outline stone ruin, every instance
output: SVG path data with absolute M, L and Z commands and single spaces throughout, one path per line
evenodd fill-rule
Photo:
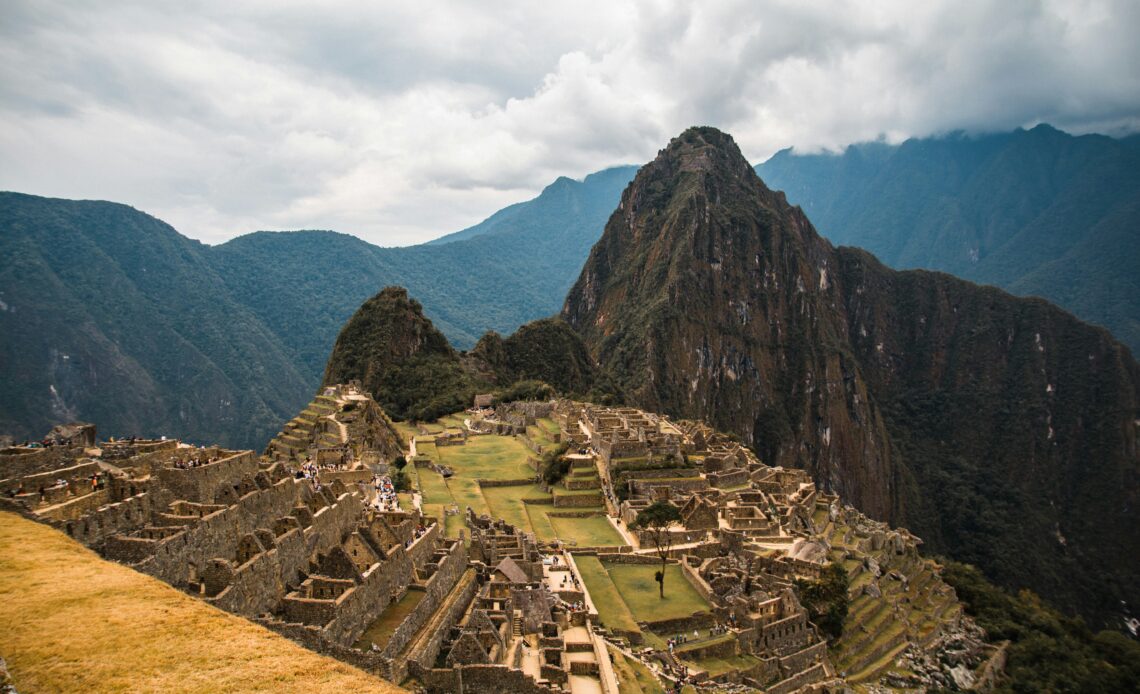
M 765 466 L 749 449 L 697 422 L 676 421 L 630 408 L 608 408 L 569 401 L 500 404 L 473 416 L 454 444 L 480 433 L 521 436 L 537 455 L 543 450 L 526 432 L 538 419 L 550 417 L 562 428 L 556 440 L 569 445 L 572 471 L 552 503 L 603 507 L 617 528 L 626 528 L 655 500 L 677 505 L 682 521 L 671 528 L 670 562 L 711 607 L 707 613 L 639 625 L 657 634 L 703 630 L 707 635 L 668 649 L 651 647 L 637 634 L 602 625 L 574 559 L 575 552 L 595 553 L 607 562 L 657 563 L 649 538 L 632 530 L 635 547 L 567 548 L 468 509 L 460 539 L 444 538 L 441 519 L 425 517 L 413 503 L 387 511 L 375 503 L 388 462 L 406 453 L 390 419 L 355 383 L 324 388 L 261 454 L 137 438 L 99 442 L 89 425 L 56 428 L 46 445 L 0 449 L 0 506 L 49 524 L 107 557 L 147 573 L 222 609 L 247 617 L 309 647 L 396 682 L 411 680 L 427 692 L 563 692 L 583 682 L 606 693 L 619 691 L 610 652 L 640 660 L 668 685 L 684 681 L 762 688 L 770 692 L 812 691 L 852 683 L 919 687 L 967 679 L 984 646 L 934 564 L 918 556 L 918 538 L 868 519 L 817 488 L 804 471 Z M 851 609 L 841 638 L 829 647 L 797 598 L 796 581 L 815 580 L 832 561 L 842 565 L 850 578 Z M 706 671 L 700 663 L 725 658 L 739 664 L 728 670 Z

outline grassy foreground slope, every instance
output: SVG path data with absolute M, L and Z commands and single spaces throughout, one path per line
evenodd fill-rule
M 403 690 L 347 665 L 309 651 L 257 625 L 214 608 L 155 579 L 103 559 L 57 531 L 9 513 L 0 513 L 0 625 L 0 648 L 19 692 L 69 691 L 194 692 L 242 691 L 303 692 L 399 692 Z

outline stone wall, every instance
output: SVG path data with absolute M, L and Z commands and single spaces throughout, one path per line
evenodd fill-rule
M 234 559 L 242 537 L 272 527 L 278 519 L 292 517 L 295 504 L 313 493 L 306 483 L 286 478 L 266 489 L 250 492 L 225 509 L 208 515 L 183 532 L 160 543 L 152 557 L 134 567 L 178 587 L 186 587 L 190 564 L 200 568 L 215 558 Z M 289 542 L 269 558 L 278 571 L 278 579 L 268 584 L 278 586 L 277 600 L 283 597 L 283 585 L 294 582 L 299 571 L 305 568 L 308 558 L 315 553 L 324 553 L 340 543 L 361 516 L 364 507 L 358 496 L 346 493 L 340 496 L 333 505 L 318 508 L 302 531 L 303 543 L 296 546 Z M 316 497 L 319 503 L 323 503 L 323 497 Z M 248 614 L 243 608 L 239 613 Z
M 664 478 L 660 480 L 643 480 L 637 479 L 629 481 L 633 494 L 640 496 L 652 496 L 652 488 L 660 486 L 667 487 L 672 492 L 682 491 L 688 492 L 706 491 L 709 487 L 708 481 L 700 477 L 691 479 L 672 479 Z
M 707 476 L 712 486 L 720 488 L 730 487 L 742 485 L 748 483 L 750 480 L 748 469 L 740 468 L 735 470 L 716 473 L 711 473 Z
M 441 562 L 436 572 L 426 583 L 423 588 L 425 595 L 419 604 L 410 612 L 393 632 L 383 651 L 385 657 L 392 659 L 397 657 L 437 610 L 443 601 L 455 587 L 466 569 L 467 559 L 467 552 L 462 542 L 455 541 L 446 558 Z M 472 596 L 477 587 L 476 583 L 472 582 L 470 589 Z
M 708 531 L 703 529 L 695 529 L 697 530 L 670 531 L 673 545 L 687 544 L 704 540 L 708 535 Z M 652 531 L 642 530 L 636 531 L 639 544 L 642 547 L 654 547 L 652 536 Z
M 198 467 L 184 469 L 169 467 L 164 467 L 158 470 L 158 477 L 162 484 L 170 490 L 175 498 L 202 503 L 214 503 L 219 491 L 226 487 L 232 487 L 235 483 L 246 477 L 253 477 L 258 471 L 258 462 L 252 451 L 244 451 Z
M 414 540 L 408 550 L 408 556 L 416 570 L 422 570 L 434 553 L 442 532 L 440 523 L 436 522 L 430 526 L 422 536 Z
M 663 620 L 649 622 L 645 623 L 649 630 L 662 635 L 684 633 L 695 630 L 707 629 L 716 624 L 716 617 L 711 612 L 696 612 L 689 616 Z
M 714 605 L 720 604 L 720 600 L 709 585 L 699 574 L 698 570 L 694 568 L 686 561 L 680 561 L 682 575 L 697 592 L 707 601 Z
M 601 493 L 593 494 L 558 494 L 554 495 L 554 506 L 560 508 L 588 507 L 599 506 L 603 504 L 603 498 Z
M 410 557 L 407 553 L 398 551 L 389 561 L 375 564 L 364 575 L 360 583 L 345 593 L 337 600 L 333 619 L 326 623 L 323 631 L 326 640 L 345 646 L 351 646 L 372 622 L 388 607 L 394 596 L 401 594 L 414 577 Z
M 360 469 L 356 470 L 320 470 L 320 477 L 321 481 L 327 484 L 331 484 L 334 480 L 338 480 L 346 485 L 350 485 L 356 483 L 367 483 L 371 481 L 372 477 L 372 472 L 367 469 Z
M 452 625 L 456 624 L 462 614 L 466 611 L 478 588 L 474 570 L 466 570 L 455 587 L 444 600 L 439 611 L 431 617 L 426 629 L 431 630 L 414 643 L 405 663 L 398 661 L 393 663 L 393 679 L 401 682 L 408 673 L 414 675 L 419 671 L 427 670 L 433 665 L 448 634 Z
M 803 670 L 815 663 L 823 662 L 827 657 L 827 642 L 820 641 L 787 656 L 779 658 L 779 666 L 782 673 L 786 676 Z
M 469 665 L 451 669 L 421 669 L 415 673 L 417 677 L 429 693 L 452 694 L 550 694 L 561 690 L 552 687 L 539 684 L 520 670 L 503 665 Z
M 529 478 L 505 479 L 487 480 L 489 479 L 476 479 L 475 482 L 481 487 L 491 488 L 496 487 L 521 486 L 529 486 L 535 484 L 535 477 Z
M 819 664 L 808 669 L 797 673 L 788 678 L 768 687 L 765 691 L 769 694 L 790 694 L 811 683 L 820 681 L 826 677 L 826 672 L 823 665 Z
M 724 658 L 731 657 L 739 654 L 739 642 L 735 637 L 730 637 L 705 643 L 686 644 L 677 648 L 676 653 L 679 657 L 687 659 Z
M 99 508 L 83 519 L 69 520 L 51 524 L 67 533 L 71 537 L 87 546 L 100 546 L 117 534 L 135 532 L 146 524 L 152 513 L 153 495 L 146 491 L 125 499 Z
M 345 647 L 335 643 L 331 643 L 324 639 L 320 628 L 299 623 L 291 623 L 273 619 L 255 618 L 254 621 L 313 651 L 331 656 L 379 677 L 390 679 L 387 661 L 378 653 Z
M 32 448 L 14 447 L 0 450 L 0 479 L 20 478 L 32 474 L 54 468 L 60 467 L 74 459 L 77 451 L 66 447 Z

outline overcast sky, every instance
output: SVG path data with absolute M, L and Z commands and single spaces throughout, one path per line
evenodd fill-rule
M 807 152 L 882 137 L 890 141 L 956 130 L 999 131 L 1046 121 L 1071 132 L 1129 133 L 1140 129 L 1140 4 L 1134 0 L 1077 2 L 1014 0 L 656 2 L 367 2 L 213 1 L 65 2 L 4 0 L 0 5 L 0 188 L 57 197 L 106 199 L 129 204 L 173 224 L 181 233 L 213 244 L 258 229 L 335 229 L 387 246 L 415 243 L 469 226 L 508 204 L 532 197 L 560 174 L 577 178 L 614 164 L 645 162 L 689 124 L 714 125 L 731 133 L 754 165 L 788 145 Z

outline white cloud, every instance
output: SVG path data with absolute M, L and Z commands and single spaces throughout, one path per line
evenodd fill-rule
M 6 2 L 0 33 L 0 187 L 38 194 L 118 200 L 160 216 L 186 234 L 214 243 L 259 228 L 331 228 L 387 246 L 418 242 L 471 224 L 505 205 L 531 196 L 559 175 L 580 176 L 613 164 L 644 162 L 687 125 L 710 124 L 731 132 L 754 163 L 788 145 L 811 151 L 883 136 L 891 140 L 955 130 L 1006 130 L 1043 121 L 1074 131 L 1135 131 L 1140 125 L 1140 47 L 1129 34 L 1140 22 L 1140 5 L 1131 1 L 849 2 L 577 3 L 554 6 L 516 1 L 495 4 L 493 13 L 469 3 L 232 3 L 215 0 L 178 4 L 41 2 Z

